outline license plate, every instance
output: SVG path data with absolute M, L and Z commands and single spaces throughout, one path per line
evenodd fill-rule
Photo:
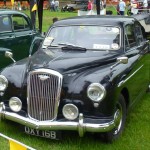
M 24 129 L 25 133 L 36 136 L 38 136 L 51 139 L 57 139 L 55 140 L 61 139 L 61 132 L 59 131 L 55 131 L 43 130 L 39 130 L 35 129 L 25 126 Z

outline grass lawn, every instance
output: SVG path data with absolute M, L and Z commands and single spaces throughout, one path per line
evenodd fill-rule
M 43 26 L 42 31 L 45 32 L 46 32 L 52 23 L 52 19 L 55 17 L 56 17 L 60 20 L 61 19 L 70 17 L 77 16 L 77 12 L 71 12 L 73 13 L 65 12 L 51 12 L 48 10 L 44 10 L 43 17 Z M 28 15 L 30 15 L 29 11 L 23 11 Z M 37 28 L 38 27 L 38 23 L 36 23 Z M 38 21 L 38 18 L 35 19 Z
M 52 140 L 28 135 L 23 132 L 22 131 L 23 127 L 19 125 L 10 121 L 4 121 L 0 122 L 0 133 L 4 134 L 21 142 L 38 150 L 94 150 L 145 150 L 149 150 L 150 148 L 150 124 L 149 126 L 150 120 L 150 93 L 146 93 L 142 99 L 141 100 L 128 115 L 126 124 L 125 129 L 121 137 L 116 141 L 111 144 L 106 144 L 102 142 L 100 142 L 102 141 L 92 134 L 87 133 L 83 138 L 79 137 L 77 132 L 63 132 L 63 139 L 59 141 L 55 140 Z M 66 13 L 57 12 L 59 13 L 46 11 L 45 9 L 44 13 L 43 22 L 43 31 L 47 31 L 47 30 L 52 23 L 52 19 L 53 17 L 57 17 L 60 19 L 75 16 L 77 16 L 77 13 L 70 13 L 64 12 Z M 3 138 L 0 137 L 0 150 L 9 150 L 9 146 L 8 141 Z M 25 13 L 29 14 L 29 12 L 25 10 Z
M 43 26 L 42 31 L 45 32 L 47 31 L 49 27 L 52 23 L 52 19 L 55 17 L 56 17 L 60 20 L 61 19 L 70 17 L 77 16 L 77 12 L 51 12 L 48 10 L 44 10 L 43 17 Z M 111 6 L 106 9 L 109 10 L 113 11 L 113 14 L 116 15 L 116 13 L 117 15 L 116 10 L 114 6 Z M 30 15 L 29 12 L 30 11 L 23 11 L 28 15 Z M 38 27 L 38 23 L 36 23 L 37 28 Z M 38 21 L 38 17 L 36 20 Z

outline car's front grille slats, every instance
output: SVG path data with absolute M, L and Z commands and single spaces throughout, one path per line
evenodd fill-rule
M 45 69 L 41 69 L 31 72 L 30 73 L 28 81 L 28 112 L 30 117 L 37 120 L 43 121 L 48 120 L 52 120 L 56 118 L 58 107 L 60 96 L 62 81 L 62 75 L 57 72 L 51 70 Z

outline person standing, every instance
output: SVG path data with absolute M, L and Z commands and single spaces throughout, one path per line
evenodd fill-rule
M 18 1 L 18 10 L 22 11 L 20 10 L 22 10 L 21 3 L 22 2 Z
M 57 16 L 56 18 L 55 16 L 52 20 L 53 24 L 54 23 L 59 20 L 58 19 Z
M 130 8 L 131 10 L 131 15 L 137 14 L 139 12 L 137 11 L 141 11 L 137 9 L 139 8 L 138 4 L 139 6 L 138 2 L 135 6 L 135 1 L 133 0 L 131 0 Z
M 148 12 L 147 9 L 148 5 L 148 1 L 146 0 L 143 1 L 143 6 L 144 12 Z
M 120 0 L 119 5 L 119 11 L 120 15 L 124 15 L 125 13 L 126 4 L 125 3 L 123 0 Z
M 4 5 L 3 5 L 5 9 L 6 7 L 6 0 L 3 0 Z
M 59 1 L 57 0 L 55 0 L 55 11 L 59 11 Z
M 118 3 L 116 7 L 117 13 L 117 15 L 120 15 L 119 6 L 119 5 Z
M 105 15 L 106 14 L 104 10 L 104 1 L 102 0 L 100 0 L 100 15 Z
M 103 10 L 104 6 L 104 4 L 103 0 L 100 0 L 100 10 Z
M 89 0 L 88 3 L 87 9 L 90 10 L 92 10 L 92 4 L 91 0 Z
M 55 11 L 55 2 L 56 1 L 52 0 L 50 4 L 50 9 L 51 11 Z

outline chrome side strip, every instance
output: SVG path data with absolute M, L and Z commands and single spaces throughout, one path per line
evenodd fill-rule
M 143 65 L 140 67 L 127 78 L 126 79 L 121 81 L 120 83 L 119 81 L 118 87 L 119 87 L 126 82 L 139 71 L 144 65 Z

